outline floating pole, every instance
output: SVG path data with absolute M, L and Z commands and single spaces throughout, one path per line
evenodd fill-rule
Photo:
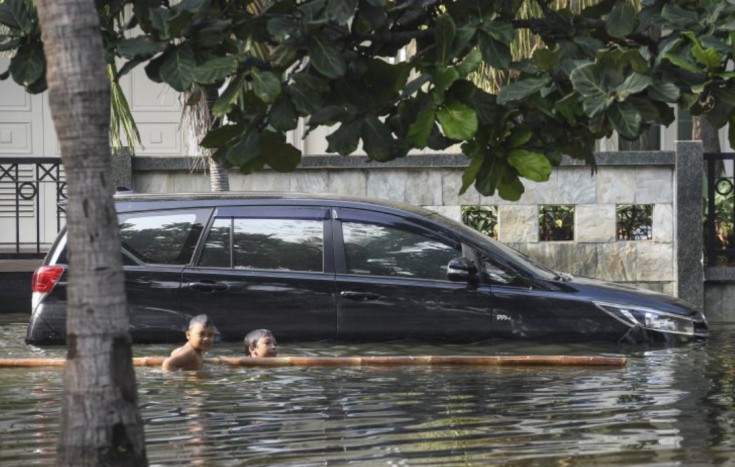
M 624 357 L 602 356 L 576 356 L 551 355 L 547 356 L 379 356 L 357 357 L 275 357 L 271 358 L 225 357 L 205 358 L 205 364 L 219 364 L 234 367 L 273 367 L 296 366 L 423 366 L 433 365 L 454 366 L 581 366 L 604 367 L 624 367 L 628 360 Z M 0 359 L 0 368 L 43 367 L 59 367 L 64 365 L 65 358 L 29 358 L 9 359 Z M 166 357 L 133 357 L 133 365 L 143 367 L 160 367 Z

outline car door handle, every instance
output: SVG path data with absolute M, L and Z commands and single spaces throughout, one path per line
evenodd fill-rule
M 204 292 L 211 292 L 209 293 L 226 291 L 229 289 L 229 285 L 221 282 L 205 281 L 201 282 L 190 282 L 187 284 L 189 288 L 199 291 Z
M 381 297 L 377 294 L 367 292 L 347 291 L 340 292 L 340 296 L 344 298 L 356 301 L 364 301 L 375 300 Z

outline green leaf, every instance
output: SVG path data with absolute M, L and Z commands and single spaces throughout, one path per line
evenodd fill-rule
M 510 67 L 512 60 L 510 49 L 508 44 L 498 41 L 485 32 L 481 30 L 478 34 L 478 41 L 483 59 L 491 66 L 498 69 L 506 69 Z
M 442 128 L 444 134 L 449 138 L 457 140 L 467 140 L 473 137 L 477 131 L 478 127 L 477 115 L 474 109 L 457 100 L 450 100 L 437 111 L 437 118 Z
M 481 27 L 483 32 L 487 33 L 490 36 L 500 42 L 508 44 L 514 41 L 516 37 L 516 32 L 512 24 L 512 23 L 498 20 L 494 20 L 489 22 L 484 22 Z
M 443 14 L 437 18 L 435 28 L 436 51 L 437 63 L 441 65 L 446 65 L 450 63 L 452 59 L 452 45 L 456 32 L 456 27 L 451 16 L 447 14 Z
M 623 104 L 613 103 L 607 110 L 607 116 L 616 131 L 622 136 L 628 139 L 636 139 L 639 135 L 642 118 L 639 112 L 634 108 L 628 107 Z
M 550 71 L 556 66 L 559 59 L 560 53 L 559 49 L 552 50 L 547 48 L 539 48 L 534 52 L 533 57 L 533 61 L 540 69 Z
M 435 113 L 433 105 L 431 103 L 427 103 L 422 107 L 418 113 L 416 121 L 410 125 L 407 136 L 415 148 L 426 148 L 435 120 Z
M 269 116 L 269 122 L 272 127 L 280 131 L 289 131 L 295 129 L 298 123 L 298 116 L 294 107 L 290 99 L 286 95 L 282 94 L 281 95 L 272 106 Z
M 238 125 L 226 125 L 218 128 L 210 129 L 200 143 L 200 146 L 210 149 L 224 147 L 234 138 L 242 133 L 243 128 Z
M 674 4 L 665 2 L 661 11 L 661 17 L 669 22 L 675 27 L 687 30 L 692 30 L 692 27 L 698 25 L 700 20 L 699 15 L 695 10 L 686 10 Z
M 517 176 L 514 176 L 508 180 L 506 180 L 506 177 L 498 183 L 497 188 L 499 196 L 505 200 L 512 201 L 516 201 L 520 199 L 525 190 L 523 184 Z
M 261 154 L 260 136 L 258 132 L 250 129 L 235 145 L 231 147 L 227 154 L 227 161 L 236 166 L 241 167 L 246 166 Z
M 662 58 L 667 60 L 677 67 L 689 72 L 696 73 L 703 71 L 694 64 L 686 59 L 682 57 L 676 52 L 669 52 L 664 54 Z
M 629 2 L 617 2 L 605 19 L 605 29 L 610 36 L 618 38 L 622 38 L 632 33 L 636 29 L 637 23 L 637 13 L 634 7 Z
M 245 90 L 243 84 L 245 80 L 245 74 L 240 74 L 230 81 L 230 82 L 222 93 L 212 107 L 212 114 L 216 117 L 224 117 L 232 108 L 244 91 Z
M 119 42 L 117 46 L 117 54 L 130 59 L 138 57 L 149 57 L 165 50 L 169 43 L 165 42 L 160 42 L 154 41 L 145 36 L 139 36 L 134 38 L 124 39 Z
M 358 0 L 327 0 L 327 4 L 326 9 L 328 18 L 340 24 L 346 22 L 355 15 L 355 11 L 358 4 Z
M 160 73 L 163 80 L 174 89 L 180 92 L 186 91 L 190 89 L 193 81 L 193 70 L 196 65 L 193 49 L 186 43 L 176 47 L 170 48 L 164 53 L 160 68 Z
M 11 58 L 9 70 L 15 82 L 25 87 L 29 86 L 41 79 L 43 79 L 46 66 L 45 57 L 40 42 L 35 42 L 28 45 L 24 44 L 18 50 L 15 56 Z
M 722 87 L 714 88 L 712 92 L 716 100 L 723 102 L 730 106 L 735 107 L 735 83 L 731 83 L 729 87 Z
M 482 56 L 480 52 L 476 47 L 468 53 L 462 61 L 456 68 L 456 69 L 462 79 L 471 73 L 475 72 L 479 66 L 482 62 Z
M 343 122 L 336 131 L 327 136 L 328 146 L 328 152 L 336 152 L 344 156 L 349 155 L 357 149 L 362 132 L 363 120 L 356 120 L 349 122 Z
M 484 159 L 480 153 L 471 157 L 470 163 L 463 173 L 462 178 L 462 185 L 459 192 L 460 195 L 464 194 L 471 184 L 472 185 L 475 181 L 477 176 L 483 164 Z
M 528 78 L 513 82 L 503 87 L 498 94 L 497 103 L 501 105 L 505 105 L 513 101 L 519 101 L 538 91 L 548 83 L 548 78 Z
M 6 0 L 0 3 L 0 24 L 7 26 L 11 30 L 19 32 L 25 35 L 30 34 L 33 30 L 37 21 L 35 10 L 31 8 L 31 2 L 24 0 Z
M 271 62 L 277 67 L 288 68 L 297 58 L 297 48 L 293 41 L 287 41 L 279 44 L 272 50 L 270 57 Z
M 607 91 L 602 84 L 602 71 L 598 65 L 594 63 L 588 63 L 574 69 L 570 75 L 570 79 L 575 90 L 584 97 L 602 94 L 607 94 Z
M 250 83 L 255 94 L 265 103 L 272 103 L 281 95 L 281 80 L 273 73 L 268 71 L 262 72 L 257 68 L 252 68 L 250 74 L 252 79 Z
M 515 126 L 512 131 L 510 136 L 507 141 L 507 147 L 512 148 L 517 148 L 525 144 L 530 141 L 533 136 L 533 131 L 527 125 Z
M 460 78 L 460 75 L 455 68 L 439 68 L 433 74 L 433 79 L 434 87 L 433 94 L 440 104 L 444 99 L 444 94 L 451 86 L 454 82 Z
M 673 83 L 667 82 L 663 83 L 654 83 L 654 85 L 648 88 L 647 94 L 654 99 L 666 102 L 673 103 L 677 102 L 680 96 L 680 88 Z
M 238 62 L 235 57 L 218 57 L 207 61 L 199 65 L 192 69 L 192 80 L 200 84 L 213 84 L 223 80 L 232 74 L 234 74 L 237 68 Z
M 695 44 L 692 48 L 692 55 L 697 61 L 699 63 L 703 65 L 710 70 L 716 69 L 719 67 L 722 60 L 722 56 L 712 47 L 704 48 L 698 44 Z
M 309 54 L 310 64 L 325 77 L 334 79 L 343 76 L 346 71 L 346 63 L 338 48 L 335 46 L 334 41 L 325 35 L 316 34 L 309 37 L 307 41 L 307 47 Z
M 730 146 L 731 147 L 735 147 L 735 116 L 731 116 L 729 119 L 728 138 Z
M 390 132 L 383 122 L 373 115 L 368 115 L 363 121 L 361 137 L 362 136 L 364 150 L 370 158 L 379 161 L 384 162 L 392 159 L 391 152 L 394 142 Z
M 514 149 L 509 152 L 508 163 L 516 169 L 520 175 L 530 180 L 537 182 L 542 182 L 548 180 L 552 170 L 552 165 L 544 154 L 536 152 L 520 149 Z
M 629 95 L 636 94 L 644 90 L 653 83 L 650 77 L 643 75 L 634 72 L 626 78 L 624 82 L 619 85 L 615 90 L 619 101 L 625 100 Z
M 261 152 L 263 153 L 265 162 L 273 169 L 278 172 L 291 172 L 297 168 L 301 160 L 301 152 L 292 145 L 286 142 L 284 134 L 267 131 L 261 134 Z
M 149 11 L 150 22 L 153 29 L 157 34 L 158 38 L 164 41 L 170 39 L 170 33 L 168 21 L 169 15 L 168 11 L 160 6 L 156 8 L 151 8 Z
M 328 92 L 329 88 L 323 80 L 317 77 L 303 73 L 300 73 L 292 77 L 293 83 L 288 90 L 294 106 L 297 111 L 300 115 L 308 115 L 317 111 L 322 105 L 322 94 Z

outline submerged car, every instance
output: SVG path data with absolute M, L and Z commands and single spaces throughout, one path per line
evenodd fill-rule
M 131 333 L 134 342 L 179 342 L 191 316 L 206 312 L 214 322 L 223 341 L 240 341 L 251 329 L 270 328 L 280 341 L 319 340 L 372 341 L 398 339 L 457 341 L 508 339 L 562 342 L 667 342 L 704 337 L 709 333 L 704 315 L 680 300 L 660 293 L 554 272 L 501 243 L 431 211 L 399 203 L 332 196 L 281 194 L 228 193 L 160 195 L 116 194 Z M 65 342 L 67 286 L 66 232 L 62 231 L 34 276 L 32 313 L 25 340 L 31 344 L 61 344 Z

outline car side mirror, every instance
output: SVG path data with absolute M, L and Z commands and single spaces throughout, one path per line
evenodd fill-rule
M 447 276 L 450 281 L 461 282 L 459 281 L 470 282 L 476 282 L 478 270 L 474 262 L 467 258 L 463 257 L 458 257 L 450 260 L 447 267 Z

